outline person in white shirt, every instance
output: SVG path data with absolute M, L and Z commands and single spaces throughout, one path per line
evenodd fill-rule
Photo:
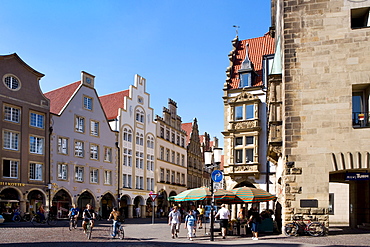
M 181 222 L 181 214 L 178 210 L 178 207 L 176 206 L 174 206 L 172 211 L 169 214 L 169 223 L 167 223 L 171 226 L 171 230 L 172 238 L 178 237 L 179 230 Z
M 219 217 L 220 219 L 220 225 L 222 229 L 222 238 L 225 239 L 226 235 L 227 225 L 228 227 L 228 222 L 230 218 L 230 211 L 227 209 L 225 204 L 222 204 L 220 209 L 215 216 L 215 218 Z

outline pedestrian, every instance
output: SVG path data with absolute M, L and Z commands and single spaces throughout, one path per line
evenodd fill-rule
M 198 209 L 199 215 L 198 219 L 199 217 L 198 225 L 200 226 L 197 228 L 202 229 L 202 225 L 204 217 L 204 214 L 205 210 L 203 205 L 199 205 Z
M 253 208 L 253 210 L 250 217 L 248 221 L 249 224 L 251 224 L 252 238 L 252 240 L 258 240 L 258 231 L 259 225 L 261 222 L 261 218 L 258 212 L 257 213 L 257 208 Z
M 191 210 L 196 220 L 196 223 L 200 220 L 199 219 L 199 212 L 194 205 L 191 205 Z M 193 229 L 193 237 L 196 237 L 196 234 L 197 224 L 195 224 L 194 228 Z
M 193 210 L 189 210 L 189 212 L 187 216 L 185 218 L 185 226 L 184 228 L 188 230 L 188 239 L 192 241 L 193 235 L 193 230 L 195 226 L 196 228 L 196 218 L 193 214 Z
M 168 223 L 171 227 L 171 232 L 173 240 L 176 236 L 177 239 L 179 233 L 179 229 L 181 224 L 181 214 L 178 210 L 178 207 L 176 206 L 174 206 L 172 210 L 169 214 L 169 223 Z
M 140 210 L 140 206 L 139 205 L 136 209 L 136 217 L 139 218 L 140 218 L 140 212 L 141 214 Z
M 222 204 L 220 209 L 215 216 L 215 218 L 219 217 L 220 219 L 220 223 L 222 234 L 222 238 L 225 239 L 226 237 L 226 233 L 228 225 L 228 224 L 230 217 L 230 211 L 227 209 L 225 204 Z

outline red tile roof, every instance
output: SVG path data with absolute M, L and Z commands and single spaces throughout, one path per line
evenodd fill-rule
M 182 125 L 181 125 L 183 130 L 185 130 L 187 134 L 186 141 L 186 145 L 189 144 L 192 131 L 192 122 L 188 123 L 182 123 Z
M 128 97 L 129 95 L 129 90 L 126 90 L 118 92 L 102 96 L 99 97 L 101 103 L 105 113 L 108 120 L 111 120 L 117 118 L 119 110 L 119 108 L 124 108 L 124 96 Z
M 81 80 L 77 82 L 73 83 L 65 86 L 46 93 L 44 94 L 50 101 L 50 112 L 56 114 L 61 114 L 62 109 L 63 109 L 77 90 L 81 84 Z
M 249 49 L 249 58 L 251 62 L 252 62 L 254 66 L 254 70 L 257 72 L 258 76 L 254 82 L 253 86 L 261 86 L 263 82 L 262 81 L 262 59 L 263 55 L 274 54 L 275 50 L 274 39 L 268 33 L 261 37 L 255 38 L 239 41 L 237 46 L 235 52 L 236 57 L 233 63 L 233 67 L 231 77 L 230 89 L 234 89 L 238 88 L 239 84 L 239 74 L 238 72 L 241 67 L 242 62 L 245 60 L 246 54 L 246 44 L 249 43 L 248 51 Z

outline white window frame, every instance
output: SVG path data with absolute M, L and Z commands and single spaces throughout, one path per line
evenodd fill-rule
M 43 114 L 38 113 L 34 112 L 30 112 L 30 121 L 29 119 L 30 126 L 42 129 L 44 129 L 45 123 L 45 115 Z
M 84 133 L 85 131 L 85 118 L 80 116 L 77 116 L 76 114 L 75 119 L 75 131 L 79 133 Z
M 93 136 L 98 137 L 99 135 L 99 122 L 94 120 L 90 120 L 90 135 Z
M 2 177 L 5 178 L 17 179 L 18 177 L 19 162 L 14 160 L 7 159 L 3 159 L 2 162 L 2 167 L 3 165 L 2 172 Z M 10 167 L 8 168 L 9 172 L 9 176 L 4 175 L 5 168 L 4 170 L 4 168 L 6 165 Z M 9 163 L 10 164 L 6 164 L 3 162 L 8 161 Z
M 112 161 L 112 148 L 108 147 L 104 147 L 104 162 L 106 162 L 111 163 Z
M 44 154 L 44 138 L 40 137 L 34 136 L 31 135 L 29 139 L 29 149 L 30 153 L 37 154 Z
M 92 111 L 93 109 L 93 98 L 86 96 L 84 96 L 83 99 L 83 108 L 86 110 Z
M 58 137 L 58 149 L 57 149 L 59 154 L 69 155 L 68 154 L 68 145 L 69 139 L 64 137 Z
M 99 169 L 95 168 L 90 168 L 90 183 L 97 184 L 99 183 Z
M 34 162 L 31 162 L 29 165 L 29 179 L 31 180 L 42 181 L 43 173 L 43 164 L 38 163 Z
M 75 140 L 74 143 L 74 155 L 77 157 L 83 158 L 84 156 L 84 142 L 80 140 Z
M 61 180 L 67 180 L 68 178 L 68 164 L 63 163 L 59 163 L 58 166 L 58 179 Z
M 75 181 L 78 182 L 84 182 L 84 167 L 80 166 L 76 166 L 75 169 Z
M 7 121 L 15 123 L 20 123 L 21 115 L 21 109 L 17 107 L 9 106 L 11 105 L 5 105 L 4 103 L 4 120 Z
M 108 170 L 104 170 L 104 184 L 107 185 L 112 185 L 112 171 Z
M 4 130 L 3 133 L 3 147 L 4 149 L 13 150 L 19 151 L 19 142 L 20 144 L 19 138 L 19 134 L 20 133 L 9 130 Z
M 90 143 L 90 159 L 95 160 L 99 160 L 99 145 L 92 143 Z

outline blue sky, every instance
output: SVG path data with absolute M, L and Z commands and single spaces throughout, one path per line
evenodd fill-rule
M 264 0 L 221 0 L 110 0 L 104 1 L 62 0 L 0 0 L 2 11 L 0 17 L 0 24 L 2 28 L 2 37 L 0 41 L 0 54 L 4 55 L 16 52 L 29 66 L 46 75 L 40 81 L 42 91 L 47 92 L 79 80 L 81 70 L 95 75 L 95 87 L 99 95 L 103 95 L 127 89 L 134 81 L 134 75 L 138 74 L 147 79 L 147 91 L 151 96 L 151 106 L 157 115 L 161 116 L 163 106 L 167 107 L 168 97 L 177 102 L 179 114 L 182 118 L 183 123 L 190 122 L 196 117 L 199 125 L 200 133 L 208 132 L 212 136 L 218 136 L 222 146 L 223 116 L 223 86 L 226 78 L 225 71 L 229 64 L 228 55 L 232 48 L 231 41 L 236 35 L 234 25 L 239 25 L 239 39 L 247 39 L 261 36 L 268 31 L 270 24 L 270 0 Z

